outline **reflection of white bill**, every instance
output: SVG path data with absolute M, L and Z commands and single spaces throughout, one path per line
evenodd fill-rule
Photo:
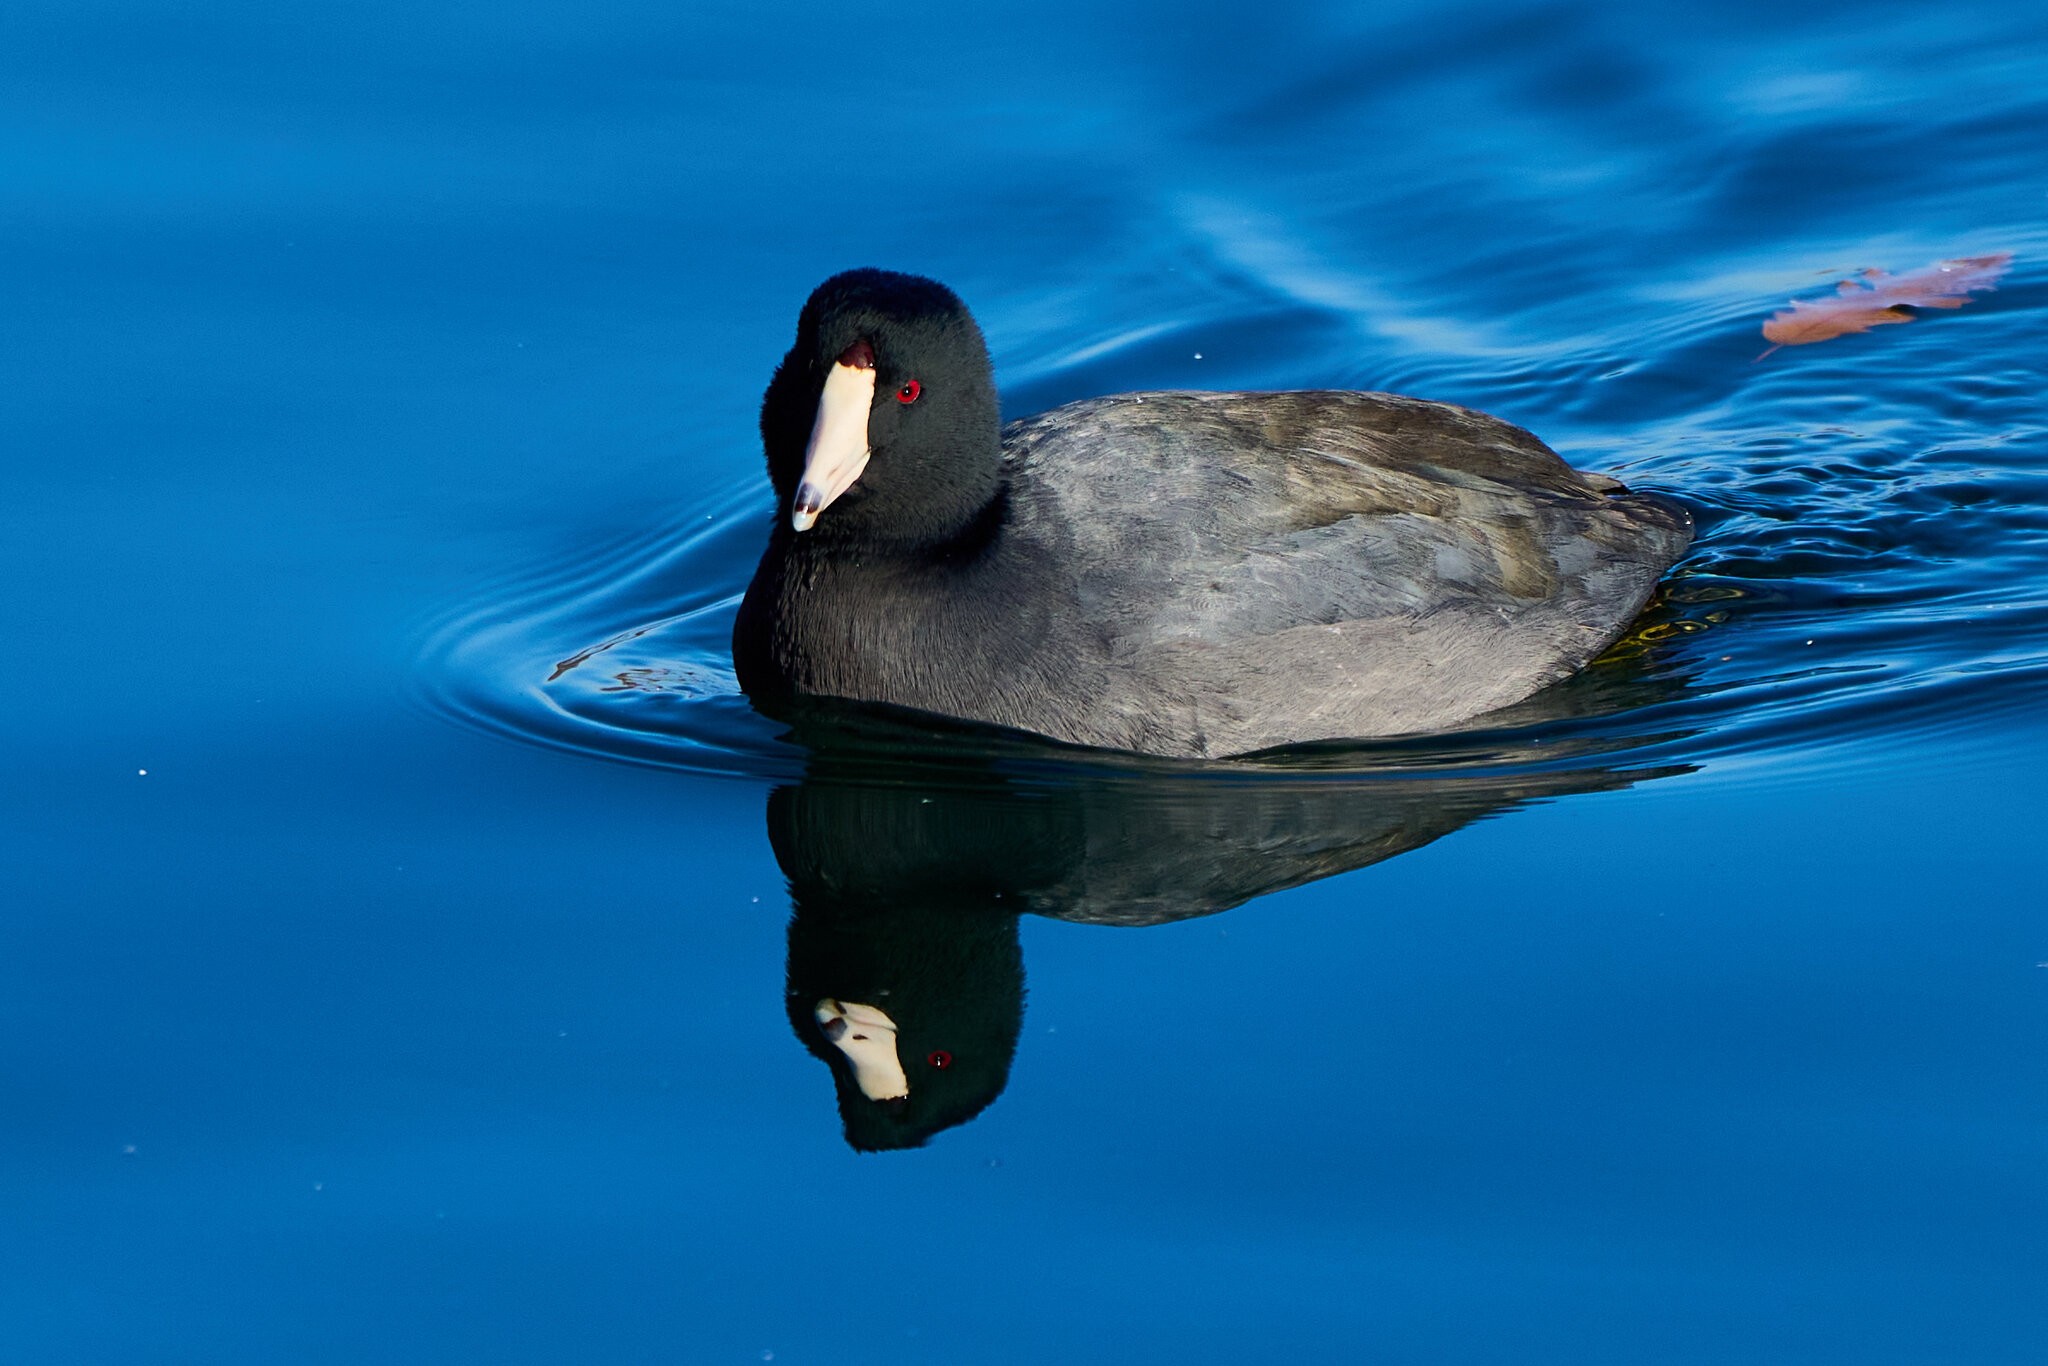
M 841 1051 L 853 1068 L 857 1086 L 866 1098 L 877 1102 L 909 1097 L 909 1085 L 897 1053 L 897 1026 L 887 1014 L 874 1006 L 823 998 L 813 1011 L 823 1035 Z

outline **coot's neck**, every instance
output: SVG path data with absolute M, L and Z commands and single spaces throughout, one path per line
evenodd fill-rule
M 988 562 L 1010 513 L 1009 493 L 998 458 L 990 460 L 985 479 L 959 481 L 927 492 L 913 507 L 881 505 L 885 500 L 847 499 L 829 509 L 808 532 L 786 531 L 793 540 L 792 552 L 801 558 L 837 564 L 848 568 L 893 566 L 949 573 Z

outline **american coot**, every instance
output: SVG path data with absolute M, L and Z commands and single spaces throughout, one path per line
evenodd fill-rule
M 760 703 L 799 693 L 887 703 L 1029 731 L 1072 743 L 1174 756 L 1223 756 L 1300 742 L 1438 731 L 1519 700 L 1582 667 L 1623 632 L 1691 540 L 1684 509 L 1570 467 L 1532 434 L 1468 408 L 1363 392 L 1137 392 L 1076 402 L 1002 427 L 987 346 L 966 307 L 944 286 L 914 275 L 859 269 L 833 277 L 813 292 L 762 403 L 761 430 L 779 508 L 767 548 L 735 621 L 734 656 L 739 683 Z

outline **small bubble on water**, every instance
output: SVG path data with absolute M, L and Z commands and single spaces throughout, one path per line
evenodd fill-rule
M 145 767 L 137 770 L 138 776 L 147 776 L 148 771 Z

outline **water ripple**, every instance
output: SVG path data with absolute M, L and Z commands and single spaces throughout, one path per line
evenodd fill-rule
M 2042 107 L 2037 84 L 1998 41 L 1951 41 L 1944 23 L 1901 15 L 1881 34 L 1789 29 L 1767 55 L 1731 34 L 1702 31 L 1681 50 L 1643 40 L 1623 13 L 1569 6 L 1440 37 L 1343 30 L 1322 34 L 1306 67 L 1247 44 L 1240 97 L 1224 119 L 1147 116 L 1159 165 L 1087 200 L 1101 236 L 1087 268 L 1055 287 L 954 280 L 979 304 L 1013 416 L 1081 396 L 1148 387 L 1390 389 L 1479 406 L 1537 431 L 1576 464 L 1676 494 L 1697 512 L 1699 541 L 1629 637 L 1581 676 L 1457 735 L 1307 749 L 1209 767 L 1229 772 L 1360 775 L 1599 762 L 1832 762 L 1871 737 L 1932 741 L 2038 704 L 2048 681 L 2048 432 L 2041 415 L 2048 250 L 2032 170 Z M 422 676 L 437 706 L 468 724 L 582 753 L 719 774 L 796 773 L 807 750 L 736 693 L 729 660 L 730 620 L 767 530 L 757 451 L 721 456 L 732 490 L 660 533 L 542 570 L 452 617 L 434 637 Z M 1760 322 L 1794 296 L 1824 293 L 1840 275 L 1994 251 L 2014 253 L 2012 275 L 1963 310 L 1766 357 Z M 1049 753 L 946 722 L 869 714 L 836 722 L 871 731 L 889 753 Z M 1925 63 L 1972 97 L 1899 108 Z M 1066 762 L 1158 772 L 1139 761 L 1054 751 Z M 1176 91 L 1146 87 L 1147 108 L 1171 111 Z M 1014 278 L 1048 276 L 1019 246 Z
M 1980 317 L 1969 347 L 1947 317 L 1919 325 L 1911 351 L 1862 337 L 1739 372 L 1739 392 L 1719 394 L 1696 372 L 1653 405 L 1679 410 L 1645 423 L 1638 403 L 1608 401 L 1595 371 L 1615 363 L 1603 340 L 1493 375 L 1506 392 L 1548 396 L 1553 439 L 1579 462 L 1674 492 L 1695 507 L 1702 529 L 1695 548 L 1626 640 L 1585 674 L 1471 730 L 1450 735 L 1299 750 L 1207 767 L 1236 773 L 1373 774 L 1567 764 L 1624 751 L 1642 765 L 1803 755 L 1876 733 L 1895 739 L 1952 734 L 2041 701 L 2048 677 L 2048 465 L 2038 413 L 2040 366 L 2015 360 L 2038 306 Z M 766 493 L 756 481 L 688 515 L 672 534 L 545 571 L 452 620 L 435 636 L 426 673 L 438 705 L 462 720 L 503 734 L 599 756 L 714 773 L 786 777 L 801 768 L 805 749 L 738 695 L 728 657 L 731 619 L 765 531 Z M 1756 307 L 1701 306 L 1612 384 L 1639 390 L 1685 368 L 1678 357 L 1755 345 Z M 1033 386 L 1120 388 L 1158 334 L 1135 328 L 1111 341 L 1077 345 L 1033 373 Z M 954 724 L 867 715 L 893 755 L 1029 754 L 1013 740 Z M 1152 770 L 1144 761 L 1050 750 L 1068 762 Z

